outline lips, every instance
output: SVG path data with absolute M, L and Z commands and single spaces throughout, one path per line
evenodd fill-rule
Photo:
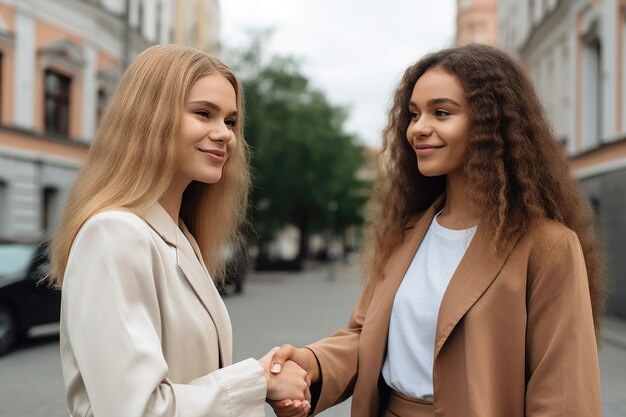
M 421 144 L 417 144 L 416 146 L 415 144 L 415 149 L 436 149 L 444 147 L 442 146 L 444 145 L 439 145 Z
M 207 156 L 211 159 L 217 162 L 224 162 L 226 153 L 223 151 L 215 149 L 211 149 L 197 148 L 198 151 L 201 152 Z
M 429 155 L 434 153 L 445 146 L 442 145 L 422 144 L 418 144 L 414 146 L 415 151 L 417 155 Z
M 225 156 L 225 152 L 220 150 L 205 149 L 201 148 L 196 148 L 200 151 L 204 153 L 208 153 L 213 154 L 218 156 L 223 157 Z

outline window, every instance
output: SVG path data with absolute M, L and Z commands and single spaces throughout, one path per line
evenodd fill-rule
M 593 34 L 584 39 L 583 61 L 582 74 L 582 105 L 583 109 L 582 114 L 582 144 L 584 150 L 592 148 L 599 144 L 603 133 L 602 125 L 603 109 L 603 86 L 601 73 L 602 67 L 602 49 L 600 41 L 597 35 Z
M 163 37 L 161 36 L 162 28 L 162 5 L 161 3 L 157 3 L 156 10 L 156 18 L 157 16 L 156 23 L 156 41 L 159 43 L 164 41 Z
M 70 91 L 71 79 L 65 76 L 48 69 L 45 73 L 44 87 L 45 89 L 44 111 L 45 117 L 45 129 L 48 131 L 69 135 L 69 121 Z
M 53 187 L 45 187 L 43 191 L 42 202 L 42 229 L 46 235 L 50 235 L 52 231 L 52 228 L 55 224 L 56 218 L 56 209 L 58 197 L 58 190 Z
M 144 13 L 143 2 L 140 1 L 138 5 L 138 14 L 137 31 L 143 36 Z
M 104 88 L 99 88 L 97 94 L 97 122 L 99 123 L 106 108 L 107 102 L 107 96 L 106 92 Z
M 2 114 L 2 104 L 3 88 L 2 89 L 3 83 L 3 55 L 0 51 L 0 117 Z
M 5 234 L 7 230 L 8 220 L 8 188 L 6 183 L 0 180 L 0 236 Z

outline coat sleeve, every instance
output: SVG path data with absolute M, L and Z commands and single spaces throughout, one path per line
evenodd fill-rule
M 566 416 L 571 417 L 598 417 L 602 415 L 598 356 L 586 270 L 583 254 L 577 236 L 567 229 L 556 241 L 551 250 L 544 251 L 538 264 L 530 266 L 527 300 L 527 371 L 526 416 L 531 417 Z
M 83 227 L 76 238 L 70 254 L 63 285 L 63 319 L 70 345 L 91 406 L 94 417 L 122 416 L 129 417 L 151 417 L 264 416 L 264 405 L 266 386 L 263 369 L 256 360 L 251 359 L 226 367 L 183 384 L 174 383 L 168 379 L 168 366 L 162 352 L 160 311 L 153 273 L 159 256 L 156 246 L 142 220 L 130 213 L 118 212 L 105 212 L 92 217 Z M 70 402 L 72 393 L 70 388 L 67 395 Z
M 336 332 L 329 337 L 307 346 L 314 354 L 318 361 L 320 372 L 320 381 L 311 389 L 313 397 L 313 414 L 319 413 L 345 400 L 352 395 L 357 376 L 358 362 L 359 342 L 361 331 L 376 284 L 375 282 L 370 282 L 361 294 L 353 311 L 347 327 Z

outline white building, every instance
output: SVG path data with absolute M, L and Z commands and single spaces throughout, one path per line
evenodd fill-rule
M 571 167 L 593 205 L 601 223 L 608 252 L 608 276 L 613 291 L 608 306 L 613 312 L 626 317 L 626 245 L 626 2 L 622 0 L 498 0 L 498 38 L 500 47 L 515 55 L 526 64 L 539 91 L 556 133 L 562 142 L 571 160 Z

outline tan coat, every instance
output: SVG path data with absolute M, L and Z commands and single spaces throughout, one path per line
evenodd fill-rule
M 232 328 L 227 311 L 202 261 L 196 242 L 186 229 L 180 230 L 161 206 L 156 204 L 143 219 L 129 212 L 109 211 L 98 214 L 88 220 L 78 234 L 72 247 L 63 285 L 60 340 L 63 372 L 70 414 L 74 417 L 204 417 L 208 416 L 253 417 L 264 416 L 266 386 L 263 368 L 252 358 L 232 366 Z
M 443 298 L 437 323 L 433 367 L 434 408 L 436 417 L 597 417 L 602 416 L 598 360 L 588 285 L 583 256 L 577 236 L 561 224 L 546 220 L 539 223 L 510 247 L 502 249 L 498 255 L 492 255 L 483 229 L 479 226 L 475 236 L 452 278 Z M 392 255 L 385 269 L 383 279 L 368 284 L 357 303 L 347 328 L 310 346 L 318 359 L 322 375 L 321 391 L 315 410 L 316 414 L 352 395 L 352 417 L 378 417 L 385 406 L 388 390 L 380 373 L 385 358 L 390 317 L 396 291 L 440 204 L 436 203 L 407 228 L 404 242 Z

